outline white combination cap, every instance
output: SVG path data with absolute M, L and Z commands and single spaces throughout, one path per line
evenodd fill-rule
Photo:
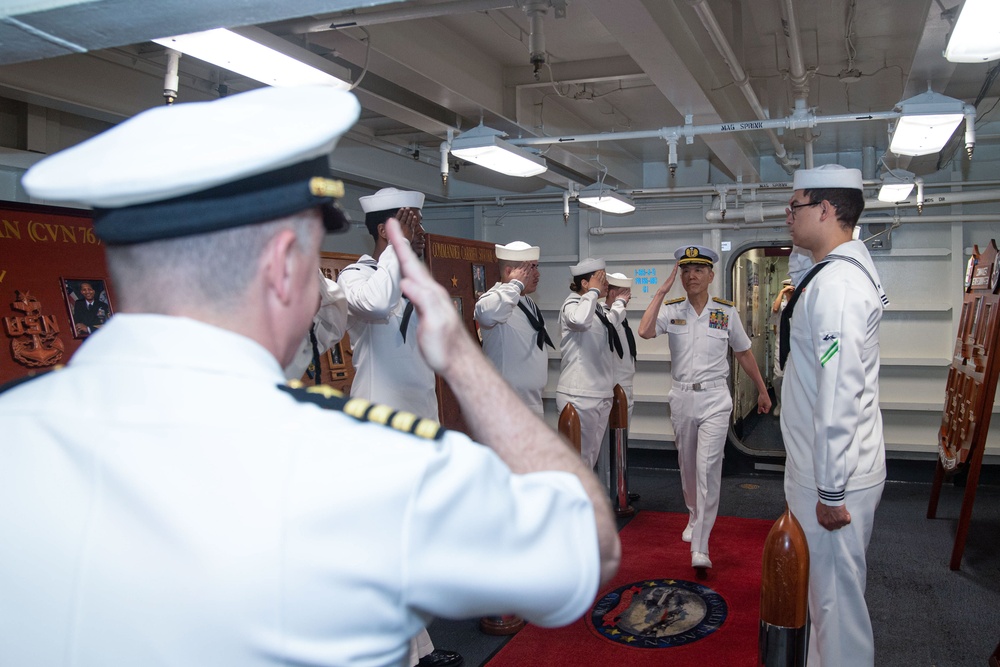
M 576 265 L 571 266 L 570 269 L 571 273 L 574 277 L 584 275 L 596 271 L 605 269 L 606 264 L 604 259 L 587 258 Z
M 424 203 L 425 195 L 421 192 L 400 190 L 392 187 L 380 189 L 372 195 L 360 197 L 359 202 L 364 213 L 387 211 L 395 212 L 402 208 L 422 209 Z
M 810 169 L 800 169 L 795 171 L 793 178 L 793 190 L 801 190 L 828 188 L 839 188 L 863 190 L 862 172 L 858 169 L 847 168 L 837 164 L 828 164 Z
M 329 179 L 328 156 L 341 136 L 357 121 L 361 107 L 353 94 L 328 86 L 276 87 L 268 87 L 207 102 L 181 103 L 147 110 L 101 134 L 39 162 L 25 174 L 22 182 L 29 195 L 55 203 L 79 203 L 94 208 L 95 233 L 109 243 L 134 243 L 203 233 L 281 218 L 318 205 L 323 211 L 325 224 L 330 231 L 347 227 L 347 220 L 331 203 L 343 195 L 343 183 Z
M 688 264 L 700 264 L 707 265 L 711 267 L 719 260 L 718 254 L 710 248 L 698 245 L 693 245 L 689 246 L 683 246 L 675 250 L 674 255 L 677 265 L 682 266 Z
M 513 261 L 537 261 L 540 256 L 540 248 L 521 241 L 515 241 L 505 245 L 495 244 L 495 252 L 498 260 Z
M 618 287 L 631 287 L 631 279 L 622 273 L 607 273 L 608 282 L 611 286 Z

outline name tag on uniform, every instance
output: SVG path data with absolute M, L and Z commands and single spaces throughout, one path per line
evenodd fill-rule
M 686 320 L 684 319 L 671 319 L 669 324 L 680 325 L 686 325 Z
M 711 310 L 710 313 L 709 324 L 709 328 L 715 329 L 726 330 L 728 329 L 729 317 L 723 310 Z

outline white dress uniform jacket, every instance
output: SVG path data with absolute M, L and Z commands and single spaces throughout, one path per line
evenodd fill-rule
M 791 318 L 790 347 L 782 391 L 781 427 L 786 451 L 785 488 L 787 503 L 803 527 L 810 549 L 810 616 L 813 622 L 809 650 L 809 666 L 874 665 L 873 632 L 864 596 L 866 585 L 866 552 L 886 475 L 882 422 L 879 406 L 879 323 L 887 301 L 867 248 L 859 241 L 850 241 L 835 248 L 798 298 Z M 816 503 L 847 506 L 852 522 L 840 530 L 828 531 L 817 522 Z
M 349 309 L 348 330 L 353 350 L 353 362 L 356 372 L 351 389 L 351 395 L 412 412 L 422 417 L 437 420 L 438 414 L 434 372 L 426 363 L 418 347 L 416 330 L 418 317 L 414 309 L 408 323 L 405 343 L 400 328 L 406 305 L 400 287 L 400 266 L 394 247 L 388 246 L 377 261 L 367 255 L 342 270 L 337 281 L 346 294 Z
M 513 613 L 544 626 L 567 624 L 586 612 L 598 590 L 599 560 L 592 506 L 575 476 L 559 472 L 516 475 L 490 450 L 453 431 L 431 441 L 348 416 L 354 400 L 338 412 L 305 402 L 284 389 L 282 369 L 270 353 L 248 338 L 182 317 L 118 314 L 74 355 L 67 368 L 27 382 L 0 395 L 0 545 L 0 664 L 13 666 L 202 665 L 285 665 L 378 666 L 407 664 L 409 642 L 430 616 L 472 618 L 491 613 Z
M 518 306 L 519 301 L 532 312 L 538 313 L 538 307 L 530 297 L 521 295 L 522 286 L 516 281 L 504 283 L 497 283 L 481 296 L 475 306 L 474 316 L 480 327 L 484 352 L 526 405 L 539 415 L 543 416 L 542 392 L 546 384 L 548 372 L 548 362 L 547 345 L 540 348 L 537 343 L 538 335 L 525 314 Z
M 728 348 L 741 352 L 751 347 L 751 342 L 743 327 L 737 309 L 730 304 L 711 298 L 699 316 L 686 298 L 678 298 L 667 302 L 659 311 L 656 322 L 656 335 L 668 333 L 671 361 L 671 376 L 674 381 L 686 383 L 705 382 L 729 378 Z
M 817 490 L 827 505 L 841 505 L 845 490 L 870 487 L 885 480 L 885 459 L 879 398 L 878 374 L 880 365 L 878 329 L 886 300 L 880 286 L 876 288 L 860 268 L 836 257 L 846 257 L 859 262 L 879 286 L 879 277 L 867 250 L 859 240 L 837 246 L 826 259 L 829 263 L 811 280 L 798 300 L 792 317 L 789 358 L 786 364 L 783 390 L 781 424 L 787 452 L 786 475 L 798 484 Z

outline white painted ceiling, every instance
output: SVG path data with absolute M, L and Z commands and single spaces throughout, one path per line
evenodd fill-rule
M 363 182 L 410 185 L 438 177 L 439 147 L 449 129 L 457 133 L 482 121 L 515 137 L 609 134 L 604 141 L 554 145 L 544 151 L 551 168 L 544 177 L 514 180 L 465 164 L 430 196 L 441 199 L 484 193 L 547 191 L 595 181 L 606 167 L 608 181 L 626 189 L 776 179 L 775 143 L 762 131 L 708 135 L 679 143 L 677 177 L 664 176 L 669 147 L 661 137 L 617 141 L 611 134 L 682 126 L 689 115 L 695 125 L 756 120 L 757 116 L 704 23 L 714 20 L 767 118 L 786 118 L 794 105 L 790 31 L 798 36 L 806 75 L 801 94 L 819 116 L 889 111 L 896 103 L 928 88 L 979 106 L 979 142 L 992 141 L 989 111 L 998 97 L 988 86 L 993 63 L 953 66 L 940 56 L 950 27 L 948 14 L 961 0 L 603 0 L 421 0 L 359 3 L 355 0 L 190 0 L 154 3 L 141 0 L 8 0 L 0 10 L 0 97 L 113 122 L 162 102 L 165 51 L 149 39 L 214 27 L 257 25 L 350 70 L 365 111 L 351 138 L 394 163 L 389 170 L 359 164 L 358 175 Z M 816 129 L 812 149 L 817 155 L 856 153 L 865 145 L 882 156 L 888 143 L 886 121 L 827 124 Z M 215 97 L 222 85 L 231 93 L 255 87 L 255 83 L 184 56 L 178 103 Z M 541 21 L 545 60 L 536 75 L 529 61 L 529 10 L 545 11 Z M 925 175 L 951 159 L 966 159 L 957 140 L 942 154 L 898 164 Z M 804 160 L 805 131 L 788 129 L 775 137 L 793 162 Z M 363 163 L 365 152 L 350 155 Z

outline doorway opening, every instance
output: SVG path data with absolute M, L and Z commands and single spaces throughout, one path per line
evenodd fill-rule
M 779 421 L 782 372 L 778 363 L 778 324 L 783 303 L 787 303 L 787 292 L 782 294 L 783 282 L 788 279 L 788 260 L 792 246 L 786 241 L 752 242 L 738 248 L 729 261 L 725 275 L 725 290 L 734 304 L 750 339 L 752 352 L 771 396 L 772 408 L 769 414 L 757 414 L 757 389 L 738 363 L 731 363 L 734 406 L 729 441 L 739 454 L 753 459 L 757 468 L 783 464 L 785 453 Z

